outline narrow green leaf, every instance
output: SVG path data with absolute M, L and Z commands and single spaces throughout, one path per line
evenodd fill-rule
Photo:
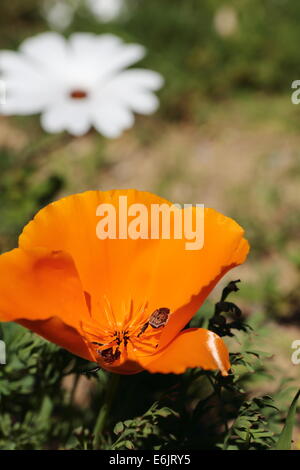
M 277 443 L 275 447 L 276 450 L 290 450 L 291 448 L 292 436 L 293 428 L 295 421 L 297 405 L 298 399 L 300 395 L 300 389 L 293 400 L 288 412 L 286 422 L 282 431 L 280 435 Z

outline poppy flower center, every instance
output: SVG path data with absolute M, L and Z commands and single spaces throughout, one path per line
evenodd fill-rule
M 169 318 L 170 310 L 167 308 L 158 308 L 148 318 L 143 315 L 125 323 L 124 329 L 112 331 L 99 331 L 99 333 L 92 327 L 85 328 L 86 338 L 99 361 L 105 365 L 119 365 L 119 363 L 125 361 L 131 353 L 145 355 L 152 354 L 158 346 L 160 335 Z
M 79 100 L 84 99 L 88 97 L 88 92 L 82 89 L 75 89 L 70 92 L 70 96 L 72 99 Z

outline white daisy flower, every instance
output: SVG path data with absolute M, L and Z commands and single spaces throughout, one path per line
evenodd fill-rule
M 134 124 L 134 112 L 142 114 L 151 114 L 158 108 L 159 102 L 153 91 L 159 90 L 163 83 L 161 75 L 153 71 L 132 68 L 125 69 L 145 56 L 145 48 L 136 44 L 126 44 L 116 36 L 107 34 L 99 36 L 87 33 L 75 33 L 67 40 L 58 33 L 48 32 L 26 40 L 22 43 L 18 52 L 0 51 L 0 74 L 6 85 L 6 104 L 1 107 L 1 113 L 8 115 L 28 115 L 41 113 L 41 125 L 48 133 L 55 133 L 65 130 L 74 135 L 83 135 L 93 126 L 106 137 L 115 138 Z
M 50 28 L 62 31 L 69 27 L 73 20 L 76 9 L 78 6 L 78 2 L 73 2 L 66 0 L 44 0 L 41 7 L 41 12 L 43 16 L 46 20 Z
M 231 36 L 237 32 L 238 28 L 238 17 L 237 13 L 235 9 L 229 6 L 223 6 L 218 9 L 213 19 L 214 27 L 216 31 L 220 36 L 227 37 Z
M 124 7 L 124 0 L 86 0 L 87 5 L 90 10 L 100 21 L 104 23 L 109 22 L 119 17 Z

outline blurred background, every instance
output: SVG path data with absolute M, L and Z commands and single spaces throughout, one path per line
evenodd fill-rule
M 135 126 L 120 138 L 109 141 L 93 131 L 83 137 L 75 138 L 67 134 L 47 135 L 41 130 L 38 117 L 0 117 L 0 253 L 13 248 L 23 227 L 41 207 L 62 196 L 90 189 L 134 188 L 151 191 L 177 203 L 203 203 L 233 217 L 244 227 L 252 248 L 249 261 L 226 279 L 241 278 L 241 290 L 235 297 L 254 330 L 250 339 L 251 347 L 267 352 L 263 367 L 256 364 L 244 380 L 248 393 L 273 394 L 281 411 L 285 410 L 293 394 L 293 384 L 299 384 L 300 367 L 291 363 L 292 342 L 300 338 L 300 196 L 300 107 L 291 103 L 291 83 L 300 77 L 300 3 L 292 0 L 112 0 L 109 8 L 103 1 L 7 0 L 1 2 L 0 29 L 0 49 L 16 49 L 22 40 L 35 34 L 52 29 L 67 35 L 74 31 L 117 34 L 127 42 L 138 42 L 148 49 L 147 57 L 137 65 L 161 72 L 166 84 L 159 93 L 161 104 L 159 111 L 151 117 L 137 117 Z M 216 290 L 204 307 L 203 312 L 211 311 L 213 302 L 218 298 L 226 280 Z M 300 434 L 295 433 L 295 446 L 300 449 Z

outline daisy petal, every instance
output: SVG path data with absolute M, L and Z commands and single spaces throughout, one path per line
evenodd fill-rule
M 129 128 L 133 126 L 134 121 L 134 117 L 132 113 L 123 106 L 111 103 L 113 104 L 107 105 L 108 106 L 103 105 L 93 111 L 93 119 L 94 127 L 101 133 L 105 136 L 109 138 L 114 138 L 119 137 L 124 130 Z
M 111 34 L 105 34 L 98 36 L 92 33 L 73 33 L 69 39 L 69 43 L 73 53 L 74 53 L 80 58 L 84 57 L 87 55 L 100 56 L 101 53 L 105 53 L 107 55 L 121 45 L 122 47 L 122 41 L 118 37 Z
M 127 96 L 124 95 L 124 100 L 129 107 L 134 111 L 141 114 L 146 114 L 144 115 L 150 114 L 154 112 L 158 109 L 159 105 L 159 101 L 157 97 L 153 94 L 149 92 L 140 92 L 137 90 L 130 92 L 128 92 Z
M 24 93 L 16 92 L 12 95 L 8 94 L 5 102 L 1 107 L 1 114 L 6 115 L 11 115 L 15 114 L 22 115 L 27 115 L 34 114 L 39 112 L 46 106 L 47 100 L 44 94 L 37 95 L 30 93 Z
M 111 101 L 118 100 L 124 105 L 125 105 L 134 111 L 141 114 L 150 114 L 157 110 L 159 104 L 159 100 L 151 91 L 157 90 L 163 85 L 163 80 L 159 73 L 145 70 L 134 70 L 136 69 L 122 72 L 111 79 L 104 88 L 102 92 L 105 95 L 106 99 Z
M 163 77 L 158 73 L 150 70 L 142 69 L 131 69 L 120 72 L 112 81 L 111 84 L 112 86 L 128 88 L 136 88 L 150 90 L 158 90 L 163 86 L 164 82 Z
M 20 51 L 26 56 L 32 60 L 35 64 L 41 64 L 47 68 L 51 67 L 54 71 L 57 66 L 61 67 L 65 63 L 67 51 L 66 42 L 63 36 L 57 33 L 53 32 L 46 32 L 25 40 L 20 47 Z
M 32 64 L 28 63 L 21 55 L 15 52 L 6 50 L 2 50 L 0 53 L 0 67 L 2 74 L 8 75 L 11 74 L 18 74 L 22 75 L 18 78 L 23 81 L 23 76 L 25 73 L 25 76 L 30 73 L 38 73 L 33 68 Z
M 105 51 L 105 55 L 102 60 L 102 70 L 99 69 L 99 72 L 101 72 L 100 77 L 107 77 L 123 68 L 128 67 L 142 59 L 145 56 L 146 50 L 143 46 L 136 44 L 132 44 L 128 45 L 122 44 L 114 51 L 114 55 L 109 54 L 109 51 Z
M 187 329 L 178 335 L 166 348 L 156 355 L 147 357 L 140 361 L 145 369 L 153 373 L 172 373 L 181 374 L 188 368 L 200 367 L 205 370 L 214 370 L 218 369 L 224 376 L 228 375 L 228 371 L 230 368 L 229 355 L 227 347 L 221 338 L 211 331 L 204 329 Z
M 28 91 L 34 91 L 36 87 L 40 88 L 43 84 L 45 90 L 46 85 L 49 85 L 49 81 L 46 79 L 45 75 L 32 64 L 19 54 L 9 51 L 0 51 L 0 72 L 7 83 L 7 87 L 14 91 L 14 89 Z
M 58 103 L 48 108 L 41 117 L 41 124 L 44 129 L 45 130 L 50 133 L 55 133 L 67 130 L 71 135 L 80 136 L 86 134 L 89 130 L 91 126 L 90 112 L 87 103 L 74 103 L 70 100 L 64 102 Z
M 1 110 L 3 114 L 17 114 L 26 115 L 40 112 L 47 104 L 55 94 L 56 90 L 54 85 L 48 77 L 20 55 L 9 51 L 2 51 L 0 54 L 0 70 L 6 83 L 6 101 Z
M 145 54 L 145 50 L 142 46 L 134 44 L 126 45 L 118 38 L 112 35 L 97 36 L 90 33 L 74 33 L 70 38 L 69 42 L 70 46 L 70 59 L 72 70 L 72 75 L 79 77 L 81 76 L 92 77 L 99 82 L 105 78 L 111 79 L 111 74 L 116 73 L 117 71 L 134 63 L 141 59 Z

